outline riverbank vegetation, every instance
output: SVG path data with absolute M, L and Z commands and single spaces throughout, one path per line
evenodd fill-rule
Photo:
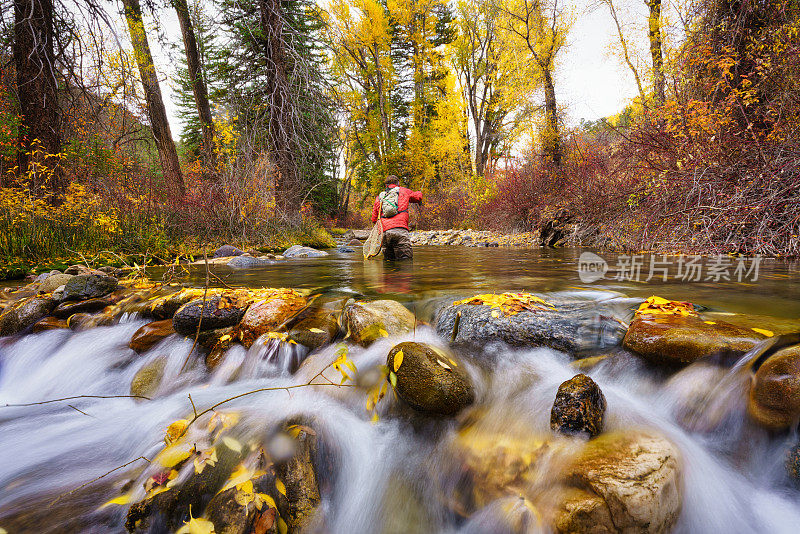
M 308 0 L 229 2 L 180 1 L 167 5 L 124 0 L 115 8 L 93 2 L 17 0 L 3 2 L 0 94 L 0 264 L 30 266 L 107 251 L 118 256 L 176 257 L 222 241 L 272 250 L 298 242 L 319 247 L 332 243 L 323 226 L 367 226 L 372 200 L 387 173 L 402 176 L 405 185 L 424 191 L 427 201 L 415 218 L 419 228 L 468 227 L 527 232 L 557 221 L 569 224 L 582 243 L 623 249 L 793 255 L 800 253 L 798 116 L 800 112 L 800 7 L 795 1 L 696 0 L 675 5 L 649 0 L 643 12 L 621 0 L 602 0 L 586 11 L 548 0 L 403 1 L 337 0 L 323 4 Z M 576 20 L 610 13 L 618 56 L 639 95 L 616 116 L 575 124 L 562 100 L 558 74 Z M 175 16 L 181 27 L 181 39 L 173 53 L 152 54 L 154 44 L 165 50 L 164 19 Z M 171 83 L 182 124 L 179 143 L 174 142 L 162 88 Z M 181 59 L 170 80 L 163 78 L 168 56 Z

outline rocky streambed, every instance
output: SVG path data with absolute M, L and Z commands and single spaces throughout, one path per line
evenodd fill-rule
M 0 446 L 11 460 L 0 468 L 0 526 L 9 532 L 214 532 L 218 533 L 321 532 L 792 532 L 800 518 L 800 454 L 795 433 L 800 414 L 800 327 L 799 321 L 705 311 L 702 305 L 653 297 L 645 300 L 607 291 L 588 294 L 505 292 L 440 296 L 417 304 L 363 296 L 345 288 L 325 289 L 197 287 L 76 268 L 74 274 L 52 273 L 26 285 L 0 291 Z

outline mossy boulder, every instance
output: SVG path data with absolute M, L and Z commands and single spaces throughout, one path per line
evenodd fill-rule
M 713 355 L 732 358 L 743 354 L 751 349 L 758 341 L 763 340 L 766 336 L 752 330 L 721 321 L 705 321 L 697 316 L 682 316 L 645 314 L 633 319 L 623 341 L 623 346 L 653 363 L 673 367 L 682 367 L 705 357 Z
M 606 400 L 599 386 L 588 376 L 584 374 L 579 374 L 566 381 L 559 386 L 551 413 L 550 425 L 552 430 L 564 434 L 584 434 L 594 438 L 603 431 L 606 406 Z
M 475 401 L 474 389 L 468 376 L 454 358 L 441 349 L 426 344 L 414 342 L 405 342 L 397 345 L 390 350 L 387 359 L 387 365 L 397 376 L 395 391 L 400 398 L 415 409 L 426 413 L 449 416 L 454 415 Z
M 404 334 L 413 330 L 416 322 L 415 316 L 404 306 L 395 300 L 378 300 L 376 301 L 356 302 L 348 306 L 345 310 L 343 321 L 349 340 L 362 346 L 366 347 L 382 337 L 390 337 Z
M 51 293 L 60 287 L 66 285 L 73 277 L 73 275 L 59 273 L 55 274 L 51 274 L 40 283 L 39 290 L 40 293 Z
M 130 387 L 130 394 L 136 396 L 151 398 L 158 389 L 162 381 L 167 361 L 167 357 L 161 356 L 142 366 L 137 372 L 132 380 Z

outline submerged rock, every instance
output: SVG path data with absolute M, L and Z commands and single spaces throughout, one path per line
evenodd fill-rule
M 400 398 L 417 410 L 436 415 L 454 415 L 474 402 L 475 394 L 470 380 L 453 358 L 440 349 L 422 343 L 404 342 L 393 347 L 387 356 L 387 365 L 397 376 L 395 391 Z
M 564 382 L 559 386 L 551 412 L 550 425 L 552 430 L 564 434 L 574 434 L 583 433 L 591 437 L 595 437 L 603 431 L 606 400 L 600 388 L 591 378 L 584 374 L 579 374 L 569 380 Z
M 210 296 L 204 303 L 202 299 L 192 301 L 180 307 L 172 318 L 173 327 L 177 333 L 186 336 L 196 334 L 199 325 L 200 330 L 211 330 L 236 325 L 241 321 L 245 313 L 245 308 L 236 306 L 220 307 L 221 298 L 217 296 Z
M 645 313 L 632 321 L 623 342 L 624 347 L 640 355 L 652 363 L 674 366 L 684 366 L 704 357 L 715 355 L 726 357 L 734 357 L 743 354 L 752 348 L 757 341 L 766 338 L 762 334 L 721 321 L 704 321 L 696 316 L 653 315 Z
M 800 444 L 796 444 L 787 451 L 785 463 L 787 474 L 791 483 L 796 486 L 800 486 Z
M 8 336 L 21 332 L 50 314 L 50 313 L 56 305 L 56 300 L 48 297 L 31 297 L 18 301 L 4 310 L 0 316 L 0 336 Z
M 146 352 L 161 340 L 175 332 L 172 324 L 172 320 L 166 319 L 167 320 L 155 321 L 142 326 L 134 333 L 129 343 L 129 348 L 138 353 Z
M 796 423 L 800 417 L 800 346 L 792 346 L 780 350 L 774 353 L 759 366 L 751 380 L 748 399 L 748 413 L 752 419 L 764 427 L 772 429 L 785 429 Z
M 401 335 L 413 330 L 417 319 L 405 306 L 394 300 L 378 300 L 365 302 L 356 302 L 346 308 L 343 322 L 349 339 L 355 343 L 365 347 L 380 338 Z
M 274 331 L 288 319 L 303 308 L 307 302 L 305 298 L 295 291 L 287 289 L 274 290 L 274 293 L 252 304 L 242 318 L 239 329 L 241 334 L 241 341 L 248 349 L 256 339 L 266 333 Z
M 62 298 L 64 301 L 75 300 L 84 300 L 103 297 L 114 291 L 118 285 L 118 280 L 111 276 L 97 273 L 95 274 L 81 274 L 73 277 L 66 283 Z
M 316 257 L 328 256 L 327 252 L 318 250 L 313 248 L 300 245 L 293 245 L 285 251 L 282 255 L 286 258 Z
M 130 395 L 152 398 L 153 394 L 157 391 L 162 381 L 167 361 L 166 357 L 160 356 L 141 367 L 134 376 L 130 386 Z
M 217 258 L 237 256 L 241 256 L 245 252 L 238 248 L 231 245 L 226 244 L 219 247 L 214 253 L 212 257 Z

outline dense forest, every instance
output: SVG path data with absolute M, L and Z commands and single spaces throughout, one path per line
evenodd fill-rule
M 782 255 L 800 254 L 800 3 L 795 0 L 698 0 L 667 4 L 654 0 L 628 5 L 626 0 L 599 0 L 586 9 L 554 0 L 340 0 L 174 1 L 3 0 L 0 26 L 0 262 L 35 262 L 96 253 L 171 255 L 216 242 L 282 246 L 294 240 L 325 243 L 328 227 L 367 227 L 372 200 L 389 173 L 425 194 L 425 203 L 415 217 L 418 228 L 490 228 L 505 231 L 531 231 L 556 221 L 571 224 L 582 243 L 619 249 Z M 614 22 L 613 53 L 639 92 L 616 116 L 571 125 L 558 74 L 576 19 L 596 16 L 600 9 Z M 173 80 L 163 77 L 165 56 L 152 53 L 166 13 L 180 21 L 179 64 Z M 173 84 L 183 130 L 172 132 L 164 96 L 164 84 Z

